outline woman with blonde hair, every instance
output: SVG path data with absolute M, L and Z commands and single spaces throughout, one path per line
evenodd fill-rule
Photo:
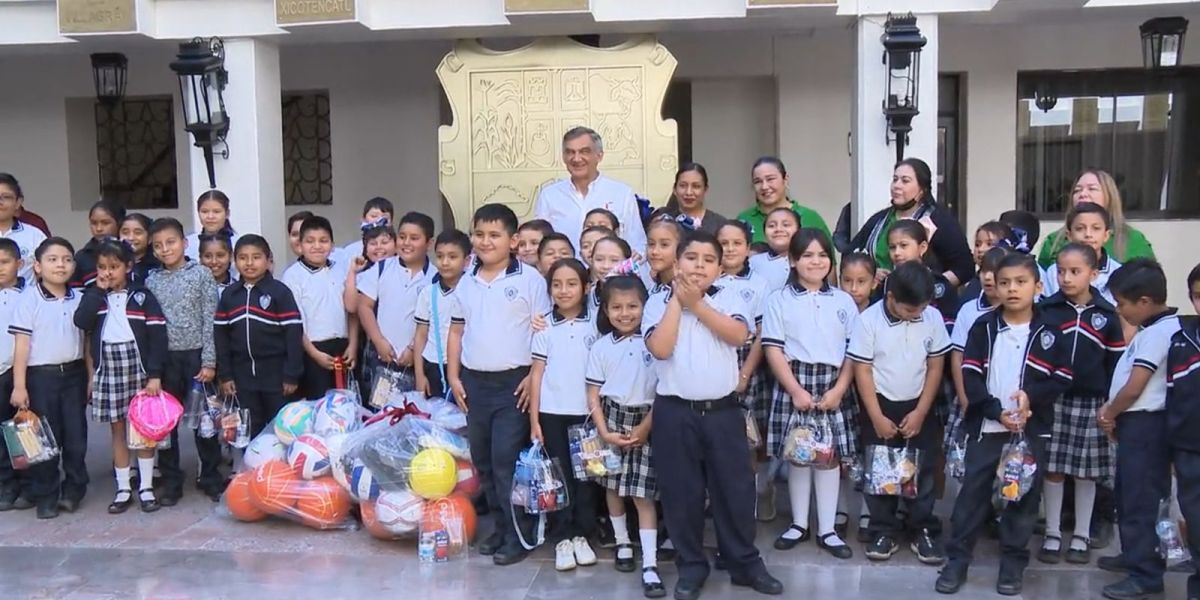
M 1151 244 L 1141 232 L 1127 223 L 1124 217 L 1121 195 L 1116 182 L 1110 174 L 1100 169 L 1090 169 L 1083 172 L 1077 179 L 1072 189 L 1071 198 L 1072 207 L 1082 202 L 1094 202 L 1107 210 L 1113 221 L 1113 234 L 1104 247 L 1105 251 L 1117 261 L 1123 263 L 1133 258 L 1155 258 Z M 1069 242 L 1065 226 L 1047 236 L 1038 255 L 1038 262 L 1044 269 L 1055 263 L 1057 254 Z

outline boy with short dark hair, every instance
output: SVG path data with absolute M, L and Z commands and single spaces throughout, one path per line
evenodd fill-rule
M 318 398 L 335 386 L 335 369 L 340 362 L 346 373 L 353 365 L 357 351 L 358 333 L 357 321 L 346 310 L 343 298 L 349 262 L 342 258 L 330 259 L 334 242 L 331 224 L 325 217 L 311 216 L 301 223 L 299 232 L 301 254 L 298 260 L 283 273 L 282 281 L 293 292 L 303 320 L 304 372 L 300 385 L 301 398 Z
M 1184 520 L 1194 524 L 1187 531 L 1187 542 L 1193 557 L 1192 570 L 1187 583 L 1187 600 L 1200 600 L 1200 572 L 1196 566 L 1195 558 L 1200 556 L 1200 527 L 1194 526 L 1200 522 L 1200 438 L 1197 434 L 1200 430 L 1200 317 L 1180 317 L 1181 329 L 1173 337 L 1167 360 L 1167 395 L 1166 406 L 1168 435 L 1178 487 L 1177 498 Z M 1188 296 L 1195 310 L 1200 314 L 1200 263 L 1192 269 L 1187 278 Z
M 922 563 L 939 564 L 945 560 L 938 540 L 941 529 L 940 521 L 934 514 L 936 461 L 932 458 L 942 442 L 932 412 L 934 400 L 940 390 L 945 354 L 950 350 L 950 341 L 941 315 L 929 305 L 934 297 L 934 278 L 928 267 L 911 260 L 900 265 L 889 275 L 886 296 L 862 313 L 851 336 L 847 354 L 854 363 L 855 381 L 867 419 L 862 430 L 864 447 L 875 445 L 918 449 L 925 457 L 917 467 L 917 498 L 905 501 L 908 507 L 908 520 L 903 524 L 897 516 L 900 500 L 897 496 L 865 495 L 869 510 L 871 543 L 865 552 L 869 560 L 889 560 L 899 549 L 898 537 L 907 529 L 914 535 L 911 548 Z
M 991 517 L 997 468 L 1013 435 L 1022 432 L 1038 466 L 1032 486 L 1019 501 L 1011 502 L 999 511 L 1001 558 L 996 590 L 1000 595 L 1018 595 L 1023 589 L 1023 574 L 1029 559 L 1028 542 L 1032 535 L 1041 499 L 1041 485 L 1047 459 L 1046 444 L 1052 430 L 1055 400 L 1067 389 L 1072 378 L 1069 347 L 1058 342 L 1062 336 L 1057 326 L 1045 320 L 1035 307 L 1035 300 L 1041 292 L 1040 270 L 1032 256 L 1013 253 L 1002 258 L 994 273 L 996 292 L 1001 301 L 999 308 L 984 315 L 971 325 L 962 359 L 962 378 L 968 402 L 963 425 L 967 433 L 965 473 L 952 516 L 952 533 L 947 548 L 948 561 L 934 587 L 940 593 L 956 593 L 965 582 L 979 532 Z
M 0 331 L 6 331 L 12 320 L 17 301 L 25 287 L 25 281 L 18 274 L 22 266 L 21 250 L 16 241 L 0 237 Z M 33 503 L 28 497 L 28 488 L 12 467 L 6 444 L 0 443 L 0 512 L 15 509 L 33 508 Z M 13 377 L 14 339 L 12 335 L 0 335 L 0 423 L 15 417 L 16 410 L 10 403 L 13 387 Z
M 1110 275 L 1108 286 L 1117 303 L 1117 312 L 1129 324 L 1138 328 L 1114 371 L 1108 402 L 1101 407 L 1098 416 L 1100 427 L 1121 445 L 1116 453 L 1118 520 L 1122 551 L 1118 556 L 1101 558 L 1098 563 L 1104 570 L 1123 570 L 1129 575 L 1120 582 L 1105 586 L 1102 595 L 1113 600 L 1133 600 L 1163 593 L 1165 564 L 1158 552 L 1156 525 L 1159 502 L 1171 495 L 1170 448 L 1167 439 L 1167 360 L 1173 337 L 1181 330 L 1176 310 L 1167 306 L 1167 281 L 1161 266 L 1152 259 L 1133 259 Z
M 419 349 L 414 354 L 414 369 L 416 389 L 430 396 L 446 397 L 445 372 L 447 343 L 449 335 L 450 317 L 455 290 L 464 272 L 471 249 L 470 237 L 455 228 L 440 233 L 434 243 L 435 263 L 438 271 L 427 291 L 418 297 L 414 317 L 416 328 L 414 336 L 414 348 Z
M 555 232 L 552 225 L 544 219 L 534 219 L 521 224 L 517 231 L 518 237 L 517 256 L 523 262 L 536 267 L 538 263 L 538 251 L 541 241 L 548 235 Z
M 213 322 L 217 301 L 217 285 L 209 269 L 199 263 L 186 258 L 187 243 L 182 224 L 174 218 L 159 218 L 152 224 L 149 232 L 153 253 L 163 266 L 152 271 L 144 284 L 160 302 L 167 322 L 168 350 L 161 379 L 163 389 L 178 399 L 184 400 L 195 382 L 208 383 L 214 379 L 216 371 L 216 356 L 213 335 Z M 196 432 L 195 442 L 201 465 L 198 487 L 214 502 L 218 501 L 227 482 L 220 472 L 221 452 L 218 438 L 203 438 Z M 182 496 L 185 476 L 180 467 L 178 432 L 172 431 L 170 447 L 159 451 L 159 465 L 162 475 L 162 490 L 157 495 L 160 506 L 175 506 Z M 140 477 L 150 477 L 151 473 L 141 473 Z
M 516 460 L 520 450 L 530 442 L 530 423 L 525 413 L 529 399 L 529 376 L 532 359 L 532 316 L 546 313 L 552 308 L 544 278 L 533 268 L 515 259 L 517 219 L 511 208 L 500 204 L 486 204 L 477 210 L 473 219 L 473 248 L 477 261 L 456 288 L 447 348 L 447 378 L 457 400 L 469 406 L 468 425 L 471 450 L 494 521 L 494 534 L 479 545 L 481 554 L 492 555 L 494 564 L 507 565 L 523 560 L 528 552 L 517 527 L 527 531 L 525 514 L 513 514 L 510 499 Z

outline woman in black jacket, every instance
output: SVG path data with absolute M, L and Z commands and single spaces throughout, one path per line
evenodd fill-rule
M 930 244 L 927 262 L 934 272 L 942 274 L 952 286 L 960 286 L 974 275 L 974 261 L 964 233 L 955 216 L 936 202 L 931 191 L 932 175 L 929 167 L 922 159 L 908 158 L 896 164 L 891 185 L 891 205 L 872 215 L 851 242 L 851 247 L 874 257 L 878 265 L 877 280 L 882 280 L 893 268 L 887 248 L 887 230 L 897 219 L 912 219 L 921 222 L 929 232 Z

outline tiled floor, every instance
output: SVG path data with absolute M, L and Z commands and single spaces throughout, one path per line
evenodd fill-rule
M 145 516 L 135 509 L 113 518 L 104 512 L 114 488 L 108 466 L 107 431 L 93 428 L 90 457 L 93 484 L 80 512 L 45 522 L 36 522 L 32 511 L 0 513 L 0 599 L 135 598 L 171 600 L 233 598 L 334 600 L 344 598 L 400 597 L 410 600 L 623 599 L 640 598 L 639 576 L 614 571 L 609 553 L 602 552 L 600 565 L 565 574 L 554 571 L 552 553 L 545 548 L 523 563 L 501 569 L 482 556 L 440 565 L 421 565 L 411 543 L 386 543 L 373 540 L 363 531 L 318 532 L 284 522 L 240 524 L 222 515 L 216 505 L 192 492 L 176 507 Z M 772 573 L 786 584 L 786 597 L 827 599 L 848 598 L 899 600 L 936 597 L 932 589 L 937 569 L 918 564 L 905 549 L 886 565 L 867 563 L 856 545 L 856 558 L 841 562 L 822 553 L 810 542 L 784 553 L 769 548 L 783 522 L 773 525 L 760 526 L 759 546 Z M 1099 589 L 1116 577 L 1091 568 L 1048 567 L 1035 562 L 1027 572 L 1024 599 L 1099 598 Z M 981 542 L 978 563 L 958 599 L 997 598 L 993 590 L 997 562 L 992 542 Z M 703 599 L 759 597 L 752 592 L 731 587 L 725 574 L 714 571 L 704 591 Z M 1184 599 L 1184 577 L 1170 574 L 1166 599 Z M 669 587 L 674 581 L 673 565 L 661 567 Z M 195 456 L 188 446 L 183 455 Z

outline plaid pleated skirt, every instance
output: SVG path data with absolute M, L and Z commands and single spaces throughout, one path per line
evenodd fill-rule
M 604 487 L 615 492 L 622 497 L 657 499 L 657 478 L 652 463 L 652 449 L 650 443 L 637 448 L 622 449 L 623 474 L 603 477 L 601 482 Z M 641 423 L 651 409 L 651 405 L 641 406 L 623 406 L 606 397 L 601 402 L 608 430 L 615 433 L 628 433 Z
M 764 359 L 751 375 L 746 391 L 740 396 L 739 401 L 742 407 L 753 415 L 760 432 L 767 428 L 773 393 L 774 380 Z M 751 345 L 747 344 L 737 348 L 739 371 L 749 354 Z
M 787 434 L 799 419 L 790 397 L 782 387 L 776 383 L 772 386 L 774 391 L 767 428 L 767 450 L 771 456 L 783 458 L 783 448 Z M 843 399 L 839 410 L 826 413 L 814 410 L 808 412 L 819 419 L 823 415 L 828 417 L 840 459 L 848 459 L 859 454 L 857 429 L 850 426 L 855 422 L 850 405 L 854 400 L 847 394 Z M 790 361 L 790 367 L 799 384 L 810 393 L 816 403 L 832 387 L 838 378 L 839 368 L 831 365 L 802 363 L 798 361 Z
M 1055 413 L 1051 439 L 1048 445 L 1048 472 L 1059 473 L 1085 479 L 1101 479 L 1111 476 L 1114 465 L 1110 441 L 1100 429 L 1096 419 L 1099 408 L 1106 400 L 1102 397 L 1084 397 L 1064 396 L 1055 406 Z
M 93 420 L 104 423 L 110 423 L 127 419 L 131 399 L 145 386 L 147 379 L 142 366 L 135 341 L 118 343 L 103 343 L 98 368 L 93 374 L 91 413 Z

